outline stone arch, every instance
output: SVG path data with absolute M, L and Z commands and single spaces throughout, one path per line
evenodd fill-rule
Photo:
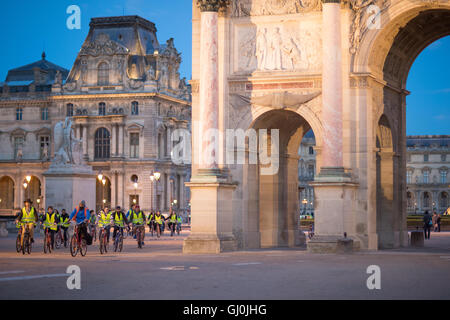
M 276 135 L 272 137 L 270 129 L 279 129 L 278 144 L 279 153 L 274 154 L 278 161 L 278 170 L 271 172 L 267 171 L 265 166 L 259 162 L 257 164 L 249 163 L 249 158 L 254 150 L 246 143 L 246 163 L 243 167 L 243 192 L 248 193 L 248 197 L 243 196 L 244 214 L 240 225 L 244 239 L 242 246 L 247 248 L 295 246 L 304 242 L 304 236 L 299 229 L 298 159 L 298 149 L 304 135 L 311 129 L 312 125 L 296 111 L 285 109 L 260 108 L 253 116 L 256 116 L 246 129 L 255 129 L 257 133 L 259 129 L 267 129 L 267 137 L 265 141 L 268 151 L 275 142 Z
M 96 179 L 96 212 L 97 212 L 106 205 L 110 208 L 111 208 L 112 202 L 111 203 L 112 198 L 111 177 L 106 174 L 103 174 L 102 180 L 106 180 L 104 185 L 103 182 L 98 179 Z
M 14 209 L 15 193 L 15 184 L 14 180 L 11 176 L 7 175 L 4 175 L 0 177 L 0 209 Z
M 443 191 L 439 193 L 438 206 L 439 210 L 444 211 L 449 207 L 449 196 L 448 192 L 444 191 Z
M 394 231 L 398 226 L 396 224 L 397 219 L 393 217 L 399 213 L 396 210 L 396 196 L 394 182 L 395 173 L 393 140 L 391 127 L 386 116 L 384 115 L 378 121 L 376 140 L 376 145 L 377 149 L 376 158 L 376 231 L 378 242 L 378 248 L 392 248 L 398 245 L 395 238 Z

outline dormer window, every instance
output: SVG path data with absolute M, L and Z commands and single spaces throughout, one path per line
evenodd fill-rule
M 98 69 L 98 85 L 101 86 L 105 85 L 109 85 L 109 67 L 107 63 L 103 62 L 99 64 Z

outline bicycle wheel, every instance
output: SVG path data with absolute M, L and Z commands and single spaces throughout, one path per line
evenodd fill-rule
M 75 257 L 77 254 L 78 249 L 77 242 L 77 238 L 75 233 L 71 238 L 70 243 L 70 250 L 72 257 Z
M 44 235 L 44 239 L 43 250 L 46 255 L 47 252 L 47 250 L 48 246 L 47 244 L 48 240 L 48 236 L 46 232 Z
M 116 233 L 116 236 L 114 238 L 114 252 L 117 252 L 118 248 L 119 237 Z
M 101 254 L 105 253 L 104 252 L 104 238 L 102 234 L 100 234 L 99 239 L 99 249 Z
M 55 240 L 55 248 L 58 249 L 61 247 L 62 243 L 61 233 L 60 235 L 59 231 L 56 235 Z
M 81 241 L 80 248 L 80 252 L 82 256 L 85 256 L 87 252 L 87 244 L 85 239 L 82 239 Z
M 123 246 L 123 237 L 121 234 L 119 237 L 119 252 L 122 252 Z
M 158 223 L 156 227 L 157 231 L 156 229 L 157 233 L 157 237 L 160 238 L 161 234 L 161 227 Z
M 32 248 L 32 244 L 30 239 L 27 244 L 27 248 L 25 249 L 27 249 L 27 253 L 30 254 L 31 254 Z
M 21 236 L 19 233 L 16 239 L 16 250 L 18 254 L 21 250 Z
M 23 245 L 21 246 L 22 254 L 25 254 L 26 248 L 26 246 L 28 242 L 28 234 L 25 234 L 23 240 Z

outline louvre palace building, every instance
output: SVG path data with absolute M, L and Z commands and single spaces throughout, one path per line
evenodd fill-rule
M 76 137 L 81 140 L 84 158 L 98 176 L 96 190 L 96 210 L 103 205 L 128 207 L 136 202 L 145 211 L 158 209 L 164 212 L 172 206 L 184 213 L 189 209 L 189 191 L 183 184 L 190 179 L 190 164 L 175 164 L 170 157 L 175 142 L 171 142 L 171 133 L 177 129 L 191 129 L 191 96 L 190 87 L 178 72 L 181 61 L 181 55 L 174 46 L 174 39 L 169 39 L 163 45 L 158 42 L 155 24 L 137 16 L 95 18 L 91 19 L 89 32 L 70 71 L 50 62 L 44 52 L 40 60 L 27 65 L 9 70 L 5 81 L 0 84 L 0 214 L 8 214 L 21 207 L 24 199 L 30 198 L 36 208 L 51 205 L 45 201 L 45 181 L 44 172 L 48 170 L 54 152 L 53 139 L 53 127 L 67 117 L 71 117 Z M 89 209 L 94 209 L 94 204 L 88 204 Z M 156 176 L 160 179 L 150 179 Z

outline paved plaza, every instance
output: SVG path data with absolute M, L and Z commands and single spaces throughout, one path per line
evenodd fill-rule
M 215 255 L 187 255 L 182 253 L 182 241 L 190 231 L 184 231 L 180 236 L 170 237 L 167 233 L 160 239 L 152 238 L 147 234 L 144 249 L 138 249 L 135 241 L 130 238 L 126 239 L 123 252 L 100 255 L 97 242 L 88 247 L 87 257 L 76 256 L 72 258 L 68 249 L 60 249 L 50 254 L 44 254 L 42 248 L 42 236 L 38 236 L 31 255 L 23 255 L 15 252 L 15 234 L 0 239 L 0 299 L 204 299 L 229 299 L 233 300 L 248 299 L 450 299 L 450 233 L 433 233 L 423 249 L 408 248 L 378 251 L 363 251 L 349 255 L 329 254 L 309 254 L 305 248 L 291 249 L 268 249 L 249 251 L 240 251 Z M 69 274 L 65 274 L 68 265 L 78 265 L 81 270 L 81 290 L 69 290 L 66 285 Z M 369 265 L 379 265 L 381 272 L 381 290 L 368 290 L 366 283 L 369 276 L 366 272 Z

